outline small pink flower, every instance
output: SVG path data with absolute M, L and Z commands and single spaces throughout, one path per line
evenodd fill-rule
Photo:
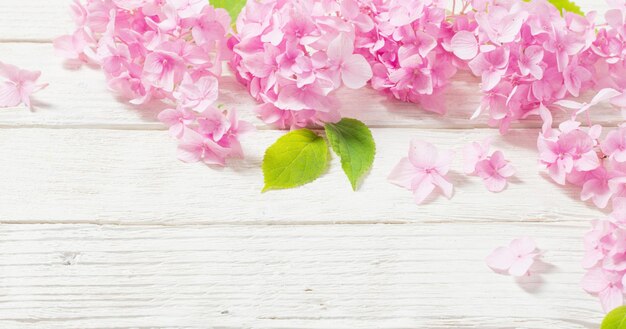
M 617 272 L 605 270 L 601 268 L 593 268 L 584 277 L 582 283 L 583 289 L 589 293 L 597 295 L 600 299 L 603 308 L 605 312 L 608 312 L 619 306 L 623 305 L 624 299 L 623 282 L 622 284 L 623 274 Z
M 447 198 L 451 198 L 453 193 L 453 185 L 446 178 L 453 155 L 451 151 L 439 151 L 436 147 L 429 143 L 417 140 L 413 140 L 409 149 L 409 156 L 402 159 L 398 165 L 392 171 L 388 178 L 392 183 L 413 191 L 416 204 L 422 204 L 430 194 L 431 194 L 437 186 Z
M 173 94 L 173 95 L 183 107 L 196 110 L 198 112 L 202 112 L 217 101 L 218 97 L 218 80 L 214 77 L 210 75 L 200 77 L 195 82 L 189 74 L 185 74 L 184 78 L 177 89 Z
M 176 109 L 167 109 L 159 113 L 158 118 L 164 124 L 169 127 L 169 131 L 172 136 L 178 138 L 182 138 L 185 131 L 185 127 L 189 125 L 195 121 L 196 117 L 193 111 L 180 107 Z
M 476 175 L 482 178 L 487 189 L 492 192 L 500 192 L 504 190 L 507 184 L 507 179 L 515 174 L 515 169 L 504 157 L 503 153 L 499 151 L 495 151 L 489 158 L 479 161 L 476 166 Z
M 604 140 L 601 144 L 601 148 L 603 153 L 619 162 L 626 162 L 626 125 L 620 127 L 616 130 L 609 132 Z
M 329 45 L 327 55 L 332 64 L 337 67 L 337 72 L 341 74 L 342 81 L 348 88 L 355 89 L 363 88 L 372 77 L 372 70 L 368 62 L 362 55 L 354 54 L 354 40 L 348 37 L 345 33 L 341 33 L 338 37 L 333 40 Z
M 482 87 L 483 91 L 489 91 L 495 88 L 501 80 L 508 67 L 509 55 L 509 49 L 502 47 L 487 53 L 481 53 L 475 58 L 469 62 L 469 66 L 473 73 L 478 76 L 482 76 Z
M 508 247 L 500 247 L 496 249 L 487 257 L 486 262 L 489 267 L 498 273 L 507 273 L 512 276 L 519 277 L 527 275 L 536 258 L 539 254 L 533 240 L 528 237 L 522 237 L 511 242 Z
M 210 138 L 188 128 L 180 140 L 178 151 L 178 158 L 184 162 L 190 163 L 202 161 L 209 165 L 216 165 L 223 166 L 226 164 L 225 160 L 229 154 L 229 150 L 221 146 Z
M 36 82 L 42 73 L 39 71 L 32 71 L 24 70 L 12 65 L 0 62 L 0 77 L 5 78 L 6 81 L 0 83 L 0 107 L 13 107 L 23 103 L 26 107 L 31 108 L 31 95 L 45 88 L 49 84 L 37 84 Z
M 587 172 L 586 179 L 582 187 L 581 200 L 586 201 L 591 199 L 596 206 L 601 209 L 605 208 L 608 204 L 612 195 L 612 192 L 609 186 L 610 175 L 604 167 L 598 167 L 597 169 Z
M 540 65 L 543 59 L 544 55 L 544 51 L 542 47 L 534 45 L 524 49 L 518 61 L 518 65 L 520 70 L 520 73 L 525 76 L 530 75 L 536 79 L 540 81 L 543 77 L 543 69 Z
M 182 80 L 185 67 L 181 59 L 176 53 L 160 51 L 158 52 L 153 52 L 146 56 L 145 62 L 143 68 L 143 77 L 146 82 L 155 87 L 170 92 L 174 90 L 174 86 Z

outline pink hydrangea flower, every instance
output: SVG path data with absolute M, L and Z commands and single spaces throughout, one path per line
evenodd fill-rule
M 31 99 L 31 95 L 47 87 L 47 84 L 36 84 L 41 74 L 41 71 L 30 71 L 21 69 L 13 65 L 7 64 L 0 62 L 0 76 L 6 80 L 0 82 L 0 107 L 13 107 L 22 104 L 29 108 L 32 108 Z
M 527 236 L 514 240 L 506 247 L 500 247 L 496 249 L 487 257 L 486 262 L 489 267 L 496 272 L 504 274 L 505 273 L 517 277 L 521 277 L 527 275 L 530 269 L 534 263 L 536 258 L 539 254 L 533 240 Z
M 594 149 L 596 145 L 594 131 L 588 132 L 578 128 L 580 123 L 572 122 L 566 122 L 561 125 L 560 132 L 549 138 L 540 134 L 537 145 L 540 153 L 540 162 L 545 165 L 551 178 L 556 182 L 562 185 L 566 184 L 566 176 L 575 169 L 578 171 L 590 171 L 596 169 L 600 164 L 599 159 Z
M 620 127 L 616 130 L 609 132 L 604 140 L 601 145 L 602 152 L 606 155 L 614 159 L 619 162 L 626 162 L 626 125 Z
M 585 275 L 582 282 L 583 289 L 589 293 L 597 295 L 605 312 L 608 312 L 624 304 L 623 273 L 605 270 L 601 268 L 594 268 Z
M 466 174 L 478 176 L 482 178 L 487 189 L 492 192 L 500 192 L 505 189 L 507 183 L 507 179 L 515 174 L 515 169 L 504 157 L 503 153 L 499 151 L 493 152 L 490 151 L 490 143 L 488 139 L 482 142 L 475 142 L 471 143 L 464 147 L 463 153 L 464 157 L 464 170 Z
M 488 158 L 477 163 L 475 172 L 477 176 L 482 178 L 487 189 L 492 192 L 502 192 L 506 187 L 507 183 L 507 179 L 515 174 L 515 169 L 504 157 L 503 153 L 499 151 L 496 151 Z
M 447 198 L 451 198 L 453 193 L 453 184 L 448 181 L 445 177 L 449 171 L 453 153 L 450 151 L 439 151 L 436 147 L 429 143 L 417 140 L 412 140 L 409 150 L 409 156 L 402 159 L 390 174 L 388 178 L 392 183 L 413 191 L 416 204 L 422 204 L 426 199 L 437 187 Z

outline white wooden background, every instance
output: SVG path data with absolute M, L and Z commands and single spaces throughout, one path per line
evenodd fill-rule
M 534 144 L 539 122 L 531 121 L 516 125 L 511 134 L 501 137 L 482 120 L 466 120 L 479 102 L 476 80 L 463 74 L 449 92 L 450 114 L 445 117 L 429 115 L 412 105 L 390 102 L 372 90 L 342 91 L 343 114 L 361 119 L 372 126 L 379 150 L 373 170 L 359 192 L 353 194 L 336 158 L 329 173 L 314 183 L 297 190 L 261 194 L 262 176 L 259 168 L 263 150 L 283 133 L 265 126 L 250 113 L 254 103 L 232 77 L 223 78 L 221 101 L 238 107 L 241 114 L 257 124 L 260 130 L 244 140 L 247 159 L 222 170 L 180 163 L 175 156 L 175 144 L 155 118 L 158 108 L 138 110 L 124 104 L 106 89 L 102 73 L 94 69 L 68 70 L 53 53 L 51 39 L 72 30 L 68 7 L 70 0 L 0 0 L 0 61 L 43 71 L 42 80 L 51 86 L 37 95 L 36 111 L 16 107 L 0 111 L 0 328 L 142 328 L 165 327 L 206 328 L 399 328 L 561 329 L 597 328 L 603 314 L 597 301 L 580 289 L 582 238 L 591 220 L 604 215 L 578 199 L 579 191 L 554 185 L 538 169 Z M 451 202 L 441 197 L 426 205 L 415 206 L 410 193 L 387 183 L 386 176 L 406 151 L 410 138 L 421 138 L 446 149 L 494 135 L 496 147 L 503 150 L 520 172 L 505 193 L 489 194 L 478 179 L 463 176 L 458 158 L 452 176 L 457 192 Z M 533 269 L 542 273 L 518 281 L 491 273 L 483 259 L 494 248 L 522 235 L 531 235 L 544 251 L 543 262 Z M 616 126 L 621 116 L 607 107 L 593 118 L 604 126 Z M 585 10 L 607 8 L 601 0 L 578 0 Z

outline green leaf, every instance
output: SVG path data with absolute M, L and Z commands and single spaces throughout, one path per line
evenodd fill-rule
M 357 120 L 345 118 L 337 123 L 329 123 L 325 125 L 325 130 L 333 150 L 341 157 L 342 167 L 352 186 L 353 190 L 357 190 L 357 185 L 362 176 L 366 174 L 372 166 L 376 149 L 375 143 L 373 138 L 371 132 L 365 124 Z
M 622 306 L 610 312 L 605 318 L 601 325 L 601 329 L 626 329 L 626 306 Z
M 291 132 L 278 139 L 276 143 L 269 147 L 266 151 L 262 166 L 265 182 L 264 192 L 271 189 L 284 189 L 297 187 L 312 182 L 324 173 L 328 166 L 329 156 L 328 146 L 325 140 L 312 131 L 307 129 L 299 129 Z
M 233 25 L 237 18 L 240 12 L 246 4 L 246 0 L 209 0 L 209 2 L 213 7 L 218 8 L 223 8 L 228 11 L 232 19 Z
M 555 6 L 562 14 L 563 12 L 564 11 L 569 12 L 583 16 L 584 16 L 584 14 L 580 7 L 573 2 L 574 1 L 564 0 L 549 0 L 549 2 Z

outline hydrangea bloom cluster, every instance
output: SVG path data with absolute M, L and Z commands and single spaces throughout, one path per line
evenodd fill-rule
M 180 140 L 180 159 L 184 161 L 203 161 L 209 164 L 223 165 L 228 157 L 242 156 L 237 134 L 244 131 L 244 125 L 235 118 L 234 112 L 228 113 L 219 110 L 214 106 L 218 92 L 218 82 L 216 78 L 221 75 L 222 61 L 229 56 L 227 44 L 230 27 L 230 16 L 224 9 L 215 9 L 205 0 L 88 0 L 84 3 L 75 0 L 72 7 L 77 28 L 73 34 L 60 37 L 53 42 L 58 53 L 75 63 L 86 63 L 102 67 L 107 79 L 109 88 L 126 98 L 133 104 L 143 104 L 153 100 L 161 100 L 175 107 L 160 114 L 159 118 L 171 128 L 172 135 Z
M 450 78 L 456 74 L 457 69 L 454 56 L 446 48 L 447 42 L 452 36 L 452 25 L 446 18 L 445 1 L 433 0 L 414 0 L 410 1 L 398 0 L 383 1 L 375 0 L 348 0 L 342 15 L 355 24 L 357 35 L 356 46 L 367 58 L 373 69 L 372 87 L 390 94 L 397 99 L 420 104 L 423 109 L 442 114 L 446 111 L 442 93 L 449 82 Z
M 482 78 L 481 88 L 484 94 L 481 104 L 473 116 L 477 116 L 483 111 L 488 111 L 490 124 L 499 127 L 502 133 L 506 132 L 512 122 L 537 113 L 537 109 L 542 105 L 547 106 L 570 96 L 576 97 L 594 85 L 592 73 L 593 62 L 585 54 L 595 41 L 595 14 L 591 13 L 584 17 L 567 12 L 563 15 L 552 5 L 545 0 L 536 0 L 529 2 L 511 1 L 473 0 L 473 6 L 476 11 L 466 15 L 467 20 L 456 20 L 455 25 L 456 32 L 450 42 L 450 48 L 457 57 L 468 61 L 467 65 L 471 72 Z
M 257 112 L 263 121 L 282 128 L 294 128 L 339 120 L 338 101 L 331 94 L 343 85 L 349 88 L 356 89 L 364 87 L 373 74 L 370 66 L 363 56 L 355 53 L 355 26 L 338 15 L 350 1 L 343 3 L 343 8 L 334 0 L 309 1 L 303 0 L 264 0 L 262 1 L 249 1 L 238 18 L 236 26 L 238 35 L 231 40 L 231 47 L 235 55 L 231 62 L 239 80 L 247 86 L 251 95 L 262 104 L 257 108 Z
M 607 220 L 597 220 L 592 223 L 592 228 L 585 236 L 584 243 L 586 252 L 583 261 L 583 265 L 587 272 L 583 279 L 582 284 L 583 289 L 590 293 L 598 296 L 604 310 L 608 312 L 624 303 L 624 296 L 626 289 L 626 198 L 614 201 L 616 207 L 612 215 Z

